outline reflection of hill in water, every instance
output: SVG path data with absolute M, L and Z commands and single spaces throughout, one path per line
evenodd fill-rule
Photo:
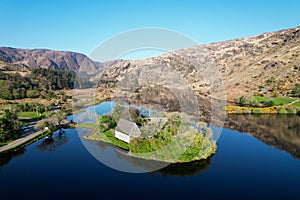
M 201 119 L 208 118 L 211 116 L 211 102 L 207 99 L 197 97 L 187 89 L 171 88 L 167 88 L 163 86 L 149 86 L 143 87 L 138 88 L 134 91 L 123 91 L 117 94 L 120 95 L 115 97 L 111 100 L 120 104 L 124 104 L 124 102 L 131 105 L 144 106 L 148 108 L 153 109 L 157 111 L 178 112 L 183 112 L 187 113 L 191 117 L 196 116 L 198 119 L 199 115 Z M 160 109 L 156 110 L 156 106 L 160 106 Z
M 245 133 L 249 133 L 263 142 L 278 149 L 286 151 L 294 157 L 300 160 L 300 117 L 295 115 L 271 115 L 267 116 L 247 115 L 228 115 L 226 119 L 225 126 L 226 128 L 234 130 Z

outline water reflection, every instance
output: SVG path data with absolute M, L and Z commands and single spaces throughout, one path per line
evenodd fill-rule
M 55 152 L 57 148 L 68 143 L 68 139 L 67 135 L 66 135 L 64 130 L 61 130 L 56 133 L 47 137 L 39 144 L 36 147 L 39 151 L 44 152 L 42 151 L 47 151 L 51 153 Z
M 23 147 L 21 148 L 20 148 L 14 151 L 4 153 L 0 154 L 0 166 L 2 166 L 8 164 L 11 160 L 12 158 L 17 157 L 21 157 L 26 151 L 27 150 Z
M 248 133 L 260 140 L 268 145 L 287 152 L 295 158 L 300 159 L 300 117 L 296 115 L 228 115 L 225 122 L 225 127 L 229 129 L 234 130 L 239 132 Z
M 150 160 L 146 160 L 139 158 L 135 158 L 127 155 L 128 152 L 113 145 L 99 141 L 98 140 L 97 145 L 101 150 L 105 150 L 107 148 L 112 148 L 118 158 L 123 160 L 129 163 L 135 167 L 144 169 L 144 171 L 151 171 L 151 169 L 155 169 L 160 165 L 161 169 L 153 171 L 152 173 L 159 173 L 163 175 L 164 176 L 181 176 L 179 177 L 188 176 L 193 176 L 203 171 L 208 168 L 210 164 L 211 158 L 205 159 L 207 160 L 194 161 L 189 163 L 171 164 L 167 165 L 167 163 L 156 161 Z
M 193 176 L 205 170 L 209 167 L 211 160 L 211 158 L 209 158 L 205 160 L 195 161 L 189 163 L 171 164 L 166 167 L 161 169 L 155 172 L 161 174 L 164 176 L 181 176 L 179 177 L 188 176 Z

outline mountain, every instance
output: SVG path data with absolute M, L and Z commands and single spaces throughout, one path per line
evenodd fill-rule
M 62 51 L 58 51 L 43 49 L 36 49 L 32 50 L 11 48 L 9 47 L 0 47 L 0 61 L 2 65 L 6 64 L 10 64 L 22 66 L 26 68 L 36 68 L 55 69 L 75 71 L 77 72 L 80 68 L 80 67 L 84 66 L 86 71 L 95 71 L 100 67 L 100 63 L 94 62 L 84 55 L 79 53 Z
M 159 56 L 143 60 L 117 60 L 105 63 L 94 62 L 84 55 L 78 53 L 40 49 L 28 50 L 5 47 L 0 47 L 0 65 L 14 65 L 23 66 L 26 68 L 40 68 L 71 70 L 76 72 L 81 71 L 89 73 L 97 73 L 97 80 L 100 80 L 100 88 L 113 88 L 121 82 L 128 74 L 142 70 L 146 72 L 148 77 L 154 76 L 153 71 L 151 67 L 159 65 L 168 67 L 184 78 L 187 84 L 195 93 L 199 97 L 205 98 L 210 96 L 218 98 L 218 87 L 224 85 L 227 100 L 233 100 L 244 95 L 247 96 L 257 95 L 270 96 L 288 96 L 295 85 L 300 83 L 300 27 L 297 27 L 268 33 L 265 33 L 255 36 L 196 46 L 166 53 Z M 210 70 L 211 66 L 215 66 L 220 75 L 221 81 L 216 78 L 216 71 Z M 176 83 L 178 76 L 170 76 L 167 81 L 174 79 L 170 82 Z M 156 81 L 164 84 L 165 79 Z M 214 82 L 219 81 L 219 84 L 214 84 Z
M 209 83 L 203 79 L 203 71 L 208 66 L 206 62 L 212 62 L 216 65 L 224 84 L 227 99 L 233 99 L 243 95 L 250 96 L 254 95 L 277 96 L 286 96 L 296 84 L 300 84 L 300 27 L 269 33 L 264 33 L 257 36 L 236 39 L 228 41 L 196 46 L 166 53 L 162 55 L 144 60 L 138 61 L 120 61 L 109 67 L 101 77 L 109 81 L 122 79 L 120 78 L 133 69 L 141 68 L 143 66 L 160 65 L 171 66 L 187 79 L 190 85 L 196 93 L 205 96 L 210 95 L 209 87 Z M 199 65 L 197 69 L 194 65 L 197 61 Z M 206 58 L 206 60 L 198 62 L 201 58 Z

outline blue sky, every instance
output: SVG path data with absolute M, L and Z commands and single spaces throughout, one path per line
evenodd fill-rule
M 8 46 L 22 48 L 44 48 L 58 50 L 64 50 L 80 52 L 88 55 L 96 46 L 110 37 L 124 31 L 137 28 L 148 27 L 158 27 L 170 29 L 180 32 L 194 39 L 200 44 L 215 42 L 220 41 L 258 34 L 264 32 L 274 31 L 292 27 L 300 26 L 300 0 L 288 1 L 272 1 L 268 0 L 262 1 L 256 0 L 224 1 L 212 0 L 208 1 L 184 0 L 180 1 L 172 0 L 141 0 L 137 1 L 133 0 L 129 1 L 121 0 L 102 1 L 84 0 L 38 0 L 34 1 L 14 0 L 0 0 L 0 21 L 1 25 L 0 38 L 0 46 Z

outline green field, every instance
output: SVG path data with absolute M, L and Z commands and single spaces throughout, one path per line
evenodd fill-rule
M 38 118 L 37 114 L 38 113 L 34 112 L 28 111 L 30 112 L 18 112 L 18 117 L 25 118 L 30 118 L 34 119 Z
M 29 111 L 27 112 L 18 112 L 17 114 L 19 118 L 23 118 L 34 119 L 38 119 L 37 113 L 33 111 Z M 53 111 L 49 111 L 46 113 L 45 111 L 42 115 L 41 113 L 39 117 L 41 119 L 46 117 L 46 114 L 50 115 L 53 114 Z
M 288 104 L 298 99 L 299 98 L 288 98 L 272 97 L 264 97 L 258 96 L 254 96 L 249 99 L 251 100 L 255 100 L 259 103 L 263 103 L 266 102 L 271 101 L 273 102 L 273 106 L 278 106 Z

